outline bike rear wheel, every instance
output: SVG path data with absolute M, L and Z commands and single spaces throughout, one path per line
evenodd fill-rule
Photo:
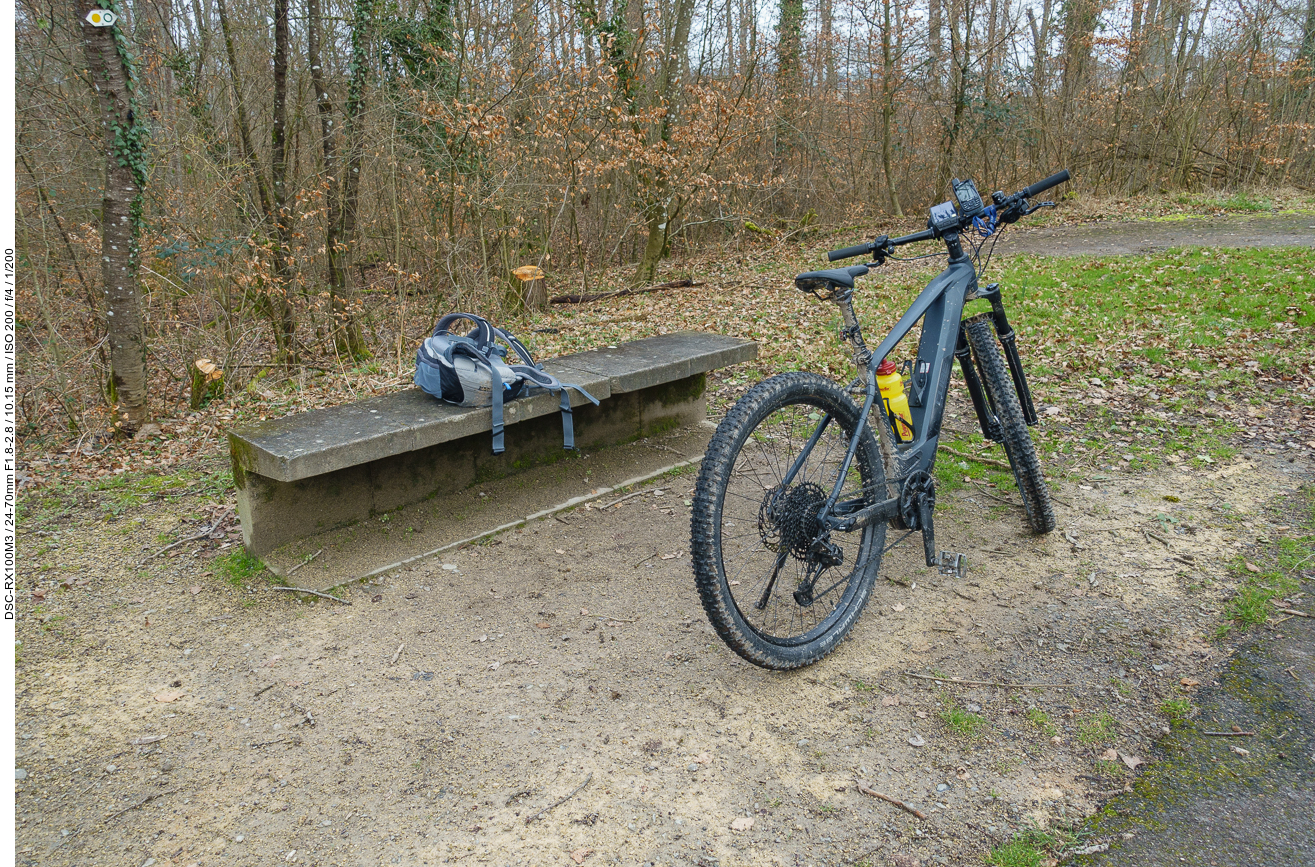
M 712 625 L 728 646 L 745 659 L 768 669 L 788 670 L 816 662 L 834 649 L 852 627 L 868 599 L 881 563 L 886 527 L 884 521 L 849 533 L 831 532 L 829 542 L 836 547 L 823 555 L 810 548 L 822 526 L 815 516 L 832 490 L 859 418 L 859 409 L 835 383 L 814 374 L 792 373 L 775 376 L 754 387 L 733 407 L 716 431 L 703 462 L 696 489 L 691 519 L 691 556 L 700 599 Z M 877 442 L 867 427 L 839 497 L 840 508 L 858 509 L 884 497 L 885 475 Z M 825 419 L 825 426 L 809 451 L 807 445 Z M 796 463 L 799 471 L 786 481 Z
M 1026 523 L 1032 532 L 1039 535 L 1050 532 L 1055 526 L 1055 518 L 1049 492 L 1026 424 L 1013 381 L 998 346 L 989 314 L 981 314 L 964 322 L 964 328 L 979 375 L 985 389 L 990 411 L 995 414 L 1001 433 L 1001 437 L 1026 513 Z

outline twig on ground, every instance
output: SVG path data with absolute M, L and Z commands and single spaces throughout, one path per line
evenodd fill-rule
M 588 614 L 587 616 L 598 618 L 620 623 L 637 623 L 639 619 L 629 619 L 614 617 L 603 614 Z
M 956 633 L 959 631 L 957 629 L 941 627 L 931 627 L 932 631 L 950 633 Z
M 1287 673 L 1295 680 L 1301 681 L 1300 679 L 1296 674 L 1293 667 L 1289 667 L 1283 671 Z
M 646 491 L 640 490 L 625 495 L 617 499 L 598 508 L 603 510 L 619 504 L 634 497 L 640 496 L 642 494 Z
M 283 586 L 275 585 L 270 588 L 279 591 L 283 591 L 304 593 L 338 602 L 350 606 L 352 602 L 323 592 L 310 589 L 292 586 Z
M 952 588 L 952 592 L 957 596 L 968 601 L 974 602 L 978 601 L 977 599 L 959 591 L 959 590 Z
M 1077 684 L 1067 683 L 1040 683 L 1018 682 L 1005 682 L 966 680 L 932 676 L 906 672 L 903 676 L 924 680 L 928 680 L 945 683 L 963 685 L 990 686 L 1008 688 L 1069 688 L 1078 686 Z
M 1152 538 L 1158 541 L 1167 548 L 1170 547 L 1169 542 L 1163 537 L 1151 531 L 1143 529 L 1144 536 L 1148 537 L 1148 540 Z
M 1252 731 L 1203 731 L 1199 733 L 1204 736 L 1229 737 L 1234 737 L 1255 736 L 1256 733 Z
M 1294 616 L 1308 618 L 1315 617 L 1315 615 L 1294 609 L 1286 608 L 1278 608 L 1277 611 Z
M 282 736 L 273 740 L 252 743 L 250 747 L 255 748 L 282 743 L 287 743 L 293 745 L 299 745 L 301 741 L 300 737 L 296 737 L 289 739 Z
M 405 646 L 405 643 L 401 643 L 398 647 L 389 664 L 390 666 L 395 665 L 399 658 L 401 653 Z
M 160 549 L 149 555 L 139 562 L 138 566 L 142 565 L 154 558 L 172 549 L 191 541 L 195 541 L 209 536 L 225 518 L 221 517 L 203 531 L 175 542 Z
M 144 798 L 136 803 L 117 812 L 106 818 L 106 822 L 111 821 L 134 809 L 138 808 L 152 801 L 177 792 L 179 790 L 176 789 L 163 792 L 155 793 L 148 795 Z
M 593 772 L 591 771 L 587 776 L 583 782 L 567 795 L 545 808 L 538 813 L 525 819 L 526 824 L 530 824 L 537 820 L 549 812 L 567 801 L 588 785 L 592 778 Z
M 1008 463 L 988 458 L 972 455 L 954 450 L 945 445 L 941 445 L 940 450 L 953 456 L 964 460 L 973 461 L 986 465 L 1013 471 Z
M 659 552 L 655 551 L 654 553 L 640 561 L 636 562 L 633 566 L 633 568 L 638 568 L 638 566 L 643 564 L 651 560 L 659 555 Z
M 254 694 L 253 698 L 257 698 L 274 687 L 276 684 L 272 683 L 260 689 Z
M 978 488 L 978 492 L 992 499 L 1015 508 L 1025 509 L 1023 504 L 1014 502 L 1006 498 L 1000 497 L 985 490 L 981 490 L 984 486 L 974 482 L 974 486 Z
M 306 565 L 307 565 L 323 553 L 324 548 L 322 548 L 306 558 L 301 562 L 293 566 L 288 569 L 286 575 L 289 576 L 299 569 Z
M 919 819 L 926 820 L 926 815 L 912 805 L 873 789 L 864 780 L 855 780 L 856 787 L 861 792 L 888 802 L 901 808 L 910 813 Z

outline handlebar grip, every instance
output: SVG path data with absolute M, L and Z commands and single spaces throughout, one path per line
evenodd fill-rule
M 1069 180 L 1071 176 L 1068 170 L 1064 169 L 1054 174 L 1049 177 L 1026 188 L 1023 192 L 1024 198 L 1031 198 L 1049 189 Z
M 863 244 L 831 251 L 827 255 L 828 261 L 836 261 L 840 259 L 850 258 L 858 256 L 870 254 L 873 250 L 873 245 L 870 243 Z

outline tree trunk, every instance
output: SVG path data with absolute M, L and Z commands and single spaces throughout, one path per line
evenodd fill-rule
M 1311 73 L 1310 67 L 1315 67 L 1315 0 L 1307 0 L 1305 18 L 1303 26 L 1303 37 L 1299 57 L 1307 62 L 1308 68 L 1306 72 L 1308 77 Z
M 943 57 L 943 31 L 942 0 L 928 0 L 928 24 L 929 68 L 928 72 L 929 84 L 929 92 L 933 100 L 939 98 L 941 91 L 941 84 Z
M 273 194 L 274 261 L 273 265 L 274 285 L 265 293 L 279 360 L 286 362 L 295 361 L 297 357 L 295 338 L 296 323 L 289 295 L 292 281 L 290 216 L 287 183 L 287 88 L 289 31 L 288 22 L 288 0 L 275 0 L 274 19 L 275 49 L 273 59 L 273 111 L 271 135 L 271 175 Z
M 365 86 L 369 72 L 369 56 L 368 47 L 375 10 L 375 0 L 356 0 L 350 38 L 351 62 L 345 113 L 347 154 L 340 182 L 342 208 L 335 248 L 340 256 L 338 270 L 341 281 L 335 289 L 346 313 L 349 308 L 353 289 L 350 273 L 359 207 L 360 172 L 364 147 L 364 127 L 363 114 Z M 363 358 L 369 354 L 355 321 L 349 316 L 344 323 L 343 345 L 350 357 Z
M 689 34 L 692 23 L 694 0 L 675 0 L 671 33 L 664 40 L 665 54 L 661 61 L 653 98 L 664 106 L 665 110 L 659 119 L 655 138 L 665 146 L 670 140 L 670 132 L 680 116 Z M 644 252 L 636 272 L 636 283 L 651 284 L 656 278 L 658 263 L 666 255 L 672 215 L 672 198 L 666 173 L 659 169 L 648 190 L 642 194 L 646 202 L 644 211 L 647 234 Z
M 820 66 L 824 73 L 825 89 L 828 97 L 835 97 L 838 81 L 833 24 L 834 13 L 833 6 L 833 0 L 819 0 L 820 28 L 819 50 L 821 62 Z
M 127 38 L 117 25 L 96 28 L 83 20 L 80 24 L 90 80 L 98 98 L 105 133 L 104 146 L 106 177 L 101 216 L 102 236 L 101 260 L 111 367 L 110 394 L 114 405 L 114 427 L 124 434 L 133 434 L 148 421 L 146 349 L 138 292 L 139 243 L 146 178 L 145 129 L 137 117 L 135 70 Z M 89 0 L 79 0 L 77 8 L 80 19 L 97 5 Z
M 799 140 L 797 134 L 798 108 L 802 87 L 802 35 L 804 16 L 804 0 L 780 0 L 778 29 L 776 82 L 780 103 L 776 139 L 776 157 L 778 165 L 794 153 Z
M 883 0 L 882 7 L 883 21 L 881 42 L 883 67 L 882 74 L 881 139 L 881 154 L 884 179 L 889 207 L 894 215 L 903 217 L 903 213 L 893 178 L 891 130 L 895 107 L 894 100 L 896 80 L 895 57 L 892 35 L 892 4 L 895 0 Z
M 351 290 L 350 275 L 344 264 L 340 233 L 342 226 L 341 190 L 342 186 L 341 169 L 334 136 L 332 104 L 324 82 L 321 53 L 323 23 L 320 0 L 307 0 L 308 26 L 308 61 L 311 67 L 311 78 L 317 101 L 317 112 L 320 120 L 325 179 L 324 183 L 326 207 L 326 259 L 333 326 L 334 345 L 339 354 L 352 359 L 363 359 L 368 353 L 349 302 Z
M 244 91 L 234 44 L 224 0 L 215 0 L 224 41 L 233 93 L 241 155 L 248 168 L 256 193 L 262 219 L 269 219 L 273 207 L 270 192 L 255 152 L 251 127 L 245 104 Z

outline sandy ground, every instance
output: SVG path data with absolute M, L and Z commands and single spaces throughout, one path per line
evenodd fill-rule
M 1279 505 L 1313 475 L 1309 457 L 1251 450 L 1225 466 L 1168 468 L 1144 477 L 1097 470 L 1059 490 L 1059 529 L 1040 540 L 1024 534 L 1018 512 L 976 488 L 941 495 L 939 546 L 969 554 L 967 580 L 939 579 L 922 566 L 916 538 L 888 555 L 872 602 L 847 643 L 820 665 L 787 675 L 760 671 L 740 661 L 712 633 L 697 602 L 688 560 L 690 471 L 658 480 L 614 509 L 580 508 L 344 591 L 348 606 L 226 580 L 190 545 L 141 561 L 218 513 L 204 494 L 128 508 L 89 509 L 20 537 L 16 852 L 24 865 L 700 864 L 709 865 L 971 864 L 1023 826 L 1073 823 L 1122 790 L 1167 724 L 1158 705 L 1215 680 L 1231 648 L 1210 638 L 1235 581 L 1227 568 L 1289 529 Z M 925 819 L 857 790 L 855 779 L 916 809 Z M 975 737 L 952 728 L 968 712 L 986 720 Z M 1174 223 L 1152 238 L 1160 244 L 1183 227 Z M 1025 236 L 1052 251 L 1044 230 Z
M 22 864 L 553 864 L 914 864 L 970 864 L 1025 823 L 1071 822 L 1125 784 L 1116 767 L 1145 758 L 1164 721 L 1155 708 L 1185 680 L 1208 681 L 1227 649 L 1205 639 L 1231 583 L 1223 565 L 1255 541 L 1281 532 L 1267 507 L 1308 477 L 1309 466 L 1261 456 L 1202 471 L 1181 468 L 1146 477 L 1100 475 L 1060 491 L 1059 530 L 1040 540 L 1023 534 L 1017 512 L 968 489 L 952 494 L 937 527 L 942 544 L 968 553 L 972 570 L 964 582 L 936 577 L 918 563 L 919 546 L 906 545 L 887 556 L 878 590 L 849 642 L 817 667 L 785 675 L 756 670 L 721 646 L 699 609 L 687 558 L 689 473 L 651 483 L 647 493 L 605 511 L 577 509 L 345 592 L 351 606 L 227 583 L 187 554 L 133 565 L 203 502 L 174 503 L 63 527 L 40 575 L 22 574 L 21 587 L 71 585 L 24 607 L 19 622 L 17 852 Z M 950 708 L 978 712 L 988 724 L 976 739 L 952 732 L 945 718 Z M 856 790 L 855 778 L 924 812 L 926 820 Z M 970 686 L 915 679 L 930 674 L 1004 684 L 1065 684 L 1057 687 Z M 1095 765 L 1112 748 L 1119 761 Z

